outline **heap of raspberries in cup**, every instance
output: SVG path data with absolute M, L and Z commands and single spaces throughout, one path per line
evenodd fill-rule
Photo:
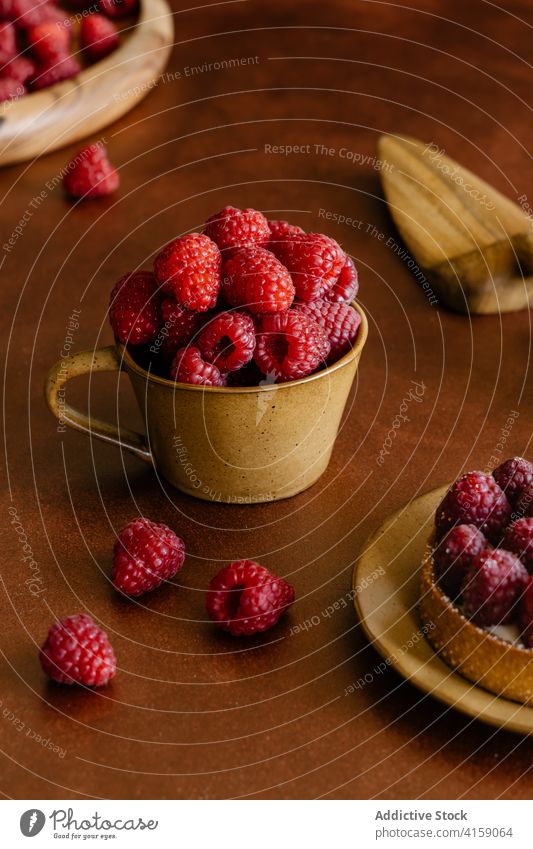
M 522 643 L 528 648 L 533 648 L 533 464 L 520 456 L 504 461 L 491 475 L 476 471 L 467 473 L 452 485 L 437 509 L 435 519 L 438 544 L 434 552 L 435 575 L 440 586 L 450 598 L 460 605 L 464 615 L 482 627 L 513 623 L 519 626 Z
M 254 386 L 264 382 L 279 383 L 302 378 L 336 362 L 352 348 L 360 328 L 360 315 L 350 304 L 358 292 L 358 276 L 354 264 L 335 240 L 323 234 L 309 233 L 285 221 L 270 221 L 259 211 L 228 206 L 207 220 L 203 233 L 194 233 L 175 238 L 156 256 L 153 270 L 128 273 L 117 282 L 111 294 L 109 316 L 116 338 L 135 352 L 138 362 L 148 362 L 156 373 L 179 382 L 208 386 Z

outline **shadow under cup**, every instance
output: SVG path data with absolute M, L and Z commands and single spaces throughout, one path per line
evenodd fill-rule
M 261 503 L 289 497 L 309 488 L 323 473 L 329 462 L 343 412 L 368 333 L 367 319 L 360 305 L 352 304 L 362 318 L 357 338 L 351 350 L 333 365 L 300 380 L 256 387 L 208 387 L 178 383 L 150 374 L 135 362 L 125 347 L 120 345 L 77 353 L 55 365 L 48 374 L 45 389 L 46 400 L 52 413 L 64 424 L 116 445 L 155 465 L 164 478 L 183 492 L 208 501 L 231 503 Z M 64 385 L 70 378 L 83 374 L 117 370 L 127 371 L 146 425 L 146 436 L 81 413 L 66 403 Z

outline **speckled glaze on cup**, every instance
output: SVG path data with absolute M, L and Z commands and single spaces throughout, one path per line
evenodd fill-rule
M 272 501 L 295 495 L 312 485 L 322 474 L 328 465 L 342 415 L 368 333 L 367 319 L 360 305 L 353 303 L 362 318 L 356 343 L 350 351 L 332 366 L 302 379 L 282 384 L 237 388 L 206 387 L 179 383 L 152 375 L 135 363 L 126 349 L 120 345 L 77 353 L 53 366 L 46 379 L 45 396 L 51 412 L 64 424 L 116 445 L 153 464 L 164 477 L 181 491 L 208 501 L 231 503 L 256 503 Z M 145 421 L 147 436 L 101 421 L 76 410 L 64 401 L 64 383 L 81 374 L 119 370 L 127 371 Z

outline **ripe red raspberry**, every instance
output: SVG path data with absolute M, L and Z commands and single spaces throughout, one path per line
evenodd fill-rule
M 115 25 L 107 18 L 99 14 L 92 14 L 83 18 L 80 33 L 80 43 L 85 56 L 92 62 L 98 61 L 111 53 L 118 47 L 119 41 L 118 33 Z
M 533 486 L 533 463 L 521 457 L 515 457 L 504 462 L 493 471 L 493 476 L 511 504 L 515 504 L 522 491 L 528 486 Z
M 185 546 L 183 540 L 164 524 L 155 523 L 146 518 L 140 517 L 128 523 L 120 533 L 114 547 L 113 568 L 112 580 L 116 589 L 132 597 L 140 596 L 155 589 L 176 575 L 183 565 L 185 558 Z
M 445 496 L 437 509 L 435 520 L 439 538 L 455 524 L 472 524 L 481 529 L 490 541 L 495 543 L 499 540 L 504 528 L 509 522 L 511 515 L 511 508 L 504 494 L 491 475 L 487 475 L 479 471 L 474 471 L 465 474 L 454 483 Z
M 138 6 L 138 0 L 99 0 L 99 7 L 103 13 L 112 18 L 119 18 L 134 14 L 137 10 Z
M 31 89 L 35 91 L 43 89 L 72 78 L 78 75 L 81 70 L 81 66 L 75 57 L 68 55 L 56 62 L 40 66 L 37 71 L 36 75 L 31 82 Z
M 520 607 L 520 623 L 522 631 L 522 640 L 527 648 L 533 648 L 533 576 L 530 577 L 522 597 Z
M 242 312 L 222 312 L 217 315 L 203 328 L 198 337 L 197 345 L 203 357 L 206 361 L 215 365 L 221 372 L 236 371 L 251 361 L 256 343 L 254 322 L 250 316 Z
M 194 384 L 208 386 L 226 386 L 226 378 L 215 365 L 210 364 L 203 360 L 200 350 L 196 346 L 189 345 L 177 351 L 172 364 L 170 372 L 170 376 L 177 382 Z
M 264 631 L 275 625 L 293 602 L 295 597 L 294 588 L 286 581 L 277 577 L 254 561 L 240 559 L 220 571 L 211 581 L 206 598 L 207 614 L 225 630 L 236 636 L 253 635 Z
M 268 224 L 270 232 L 270 238 L 266 247 L 271 251 L 275 253 L 278 244 L 287 242 L 287 241 L 292 239 L 295 235 L 301 235 L 306 232 L 300 227 L 283 220 L 269 220 Z
M 3 67 L 17 56 L 16 32 L 14 26 L 9 22 L 0 22 L 0 67 L 3 74 L 5 69 Z
M 353 345 L 357 336 L 361 322 L 360 314 L 351 306 L 343 302 L 332 302 L 325 300 L 319 300 L 309 303 L 301 303 L 295 304 L 295 308 L 314 319 L 326 331 L 330 344 L 330 352 L 327 359 L 327 364 L 332 364 L 349 351 Z
M 337 280 L 331 290 L 325 295 L 325 299 L 331 301 L 342 301 L 347 303 L 351 303 L 357 295 L 359 287 L 357 270 L 351 258 L 347 257 Z
M 16 80 L 8 77 L 0 78 L 0 103 L 16 99 L 24 95 L 26 92 L 25 86 Z
M 116 659 L 106 633 L 95 624 L 91 617 L 85 614 L 76 614 L 56 623 L 50 628 L 47 638 L 40 651 L 40 662 L 45 673 L 56 682 L 69 685 L 79 684 L 89 687 L 98 687 L 106 685 L 116 672 Z
M 109 311 L 109 319 L 115 335 L 122 343 L 136 345 L 151 342 L 155 337 L 159 329 L 160 324 L 158 310 L 158 302 L 159 298 L 155 278 L 151 272 L 142 271 L 128 273 L 119 279 L 111 293 Z
M 295 291 L 290 274 L 271 252 L 263 248 L 246 248 L 237 252 L 224 264 L 222 276 L 222 291 L 224 299 L 232 306 L 245 307 L 254 314 L 275 313 L 288 309 L 293 302 Z
M 59 62 L 69 54 L 71 41 L 71 34 L 70 27 L 66 26 L 59 26 L 54 22 L 43 22 L 27 28 L 26 36 L 29 44 L 35 57 L 45 66 L 52 66 Z
M 116 191 L 119 185 L 119 175 L 108 159 L 106 148 L 100 143 L 95 143 L 80 151 L 68 165 L 63 181 L 64 189 L 67 195 L 73 198 L 91 199 L 110 195 Z
M 465 576 L 462 592 L 463 598 L 463 610 L 466 616 L 478 625 L 487 626 L 506 623 L 511 620 L 514 607 L 521 597 L 529 580 L 527 571 L 521 562 L 511 553 L 502 549 L 484 550 L 474 558 Z
M 162 324 L 158 336 L 155 341 L 164 357 L 174 357 L 178 349 L 188 344 L 196 335 L 203 325 L 206 314 L 183 309 L 172 298 L 166 298 L 161 302 L 160 309 Z M 157 339 L 161 340 L 158 346 Z
M 474 557 L 486 549 L 490 548 L 485 537 L 481 531 L 473 525 L 464 524 L 453 527 L 445 536 L 434 551 L 434 561 L 435 573 L 438 583 L 451 599 L 456 598 L 460 593 L 465 575 Z
M 270 237 L 270 232 L 267 219 L 261 212 L 250 208 L 241 210 L 232 206 L 228 206 L 208 219 L 206 223 L 205 232 L 218 246 L 226 260 L 237 248 L 250 247 L 261 247 L 266 245 Z
M 275 378 L 280 382 L 305 377 L 324 363 L 330 349 L 326 331 L 312 318 L 294 309 L 285 312 L 263 316 L 260 322 L 254 357 L 255 362 L 264 374 Z
M 24 85 L 30 81 L 36 75 L 36 66 L 33 61 L 23 56 L 18 56 L 2 69 L 2 74 L 4 78 L 8 78 Z
M 507 527 L 502 544 L 503 547 L 516 555 L 525 566 L 531 575 L 533 572 L 533 518 L 529 517 L 525 517 L 515 521 Z
M 290 272 L 296 291 L 296 295 L 300 300 L 308 302 L 323 298 L 333 287 L 338 278 L 346 260 L 346 256 L 336 241 L 322 234 L 304 234 L 277 245 L 276 254 L 280 260 Z
M 59 11 L 55 5 L 47 0 L 2 0 L 0 7 L 0 16 L 4 16 L 13 21 L 17 29 L 23 29 L 40 23 L 44 21 L 57 19 L 58 16 L 64 18 L 65 14 Z
M 221 258 L 219 249 L 214 242 L 205 235 L 194 233 L 172 240 L 157 256 L 154 263 L 155 275 L 163 291 L 172 296 L 183 307 L 188 310 L 207 311 L 215 306 L 220 289 L 220 278 Z

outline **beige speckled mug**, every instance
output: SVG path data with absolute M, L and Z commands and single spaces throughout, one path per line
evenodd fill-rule
M 225 388 L 182 384 L 152 375 L 136 364 L 127 350 L 120 345 L 77 353 L 57 363 L 50 371 L 46 380 L 45 395 L 50 410 L 64 424 L 116 445 L 155 465 L 164 477 L 181 491 L 205 500 L 230 503 L 257 503 L 277 500 L 297 494 L 310 486 L 322 475 L 328 465 L 342 415 L 368 333 L 367 319 L 362 309 L 354 303 L 361 317 L 361 324 L 356 342 L 352 349 L 332 366 L 302 379 L 277 385 Z M 120 370 L 127 371 L 146 424 L 147 436 L 88 416 L 69 406 L 64 399 L 64 383 L 81 374 Z

